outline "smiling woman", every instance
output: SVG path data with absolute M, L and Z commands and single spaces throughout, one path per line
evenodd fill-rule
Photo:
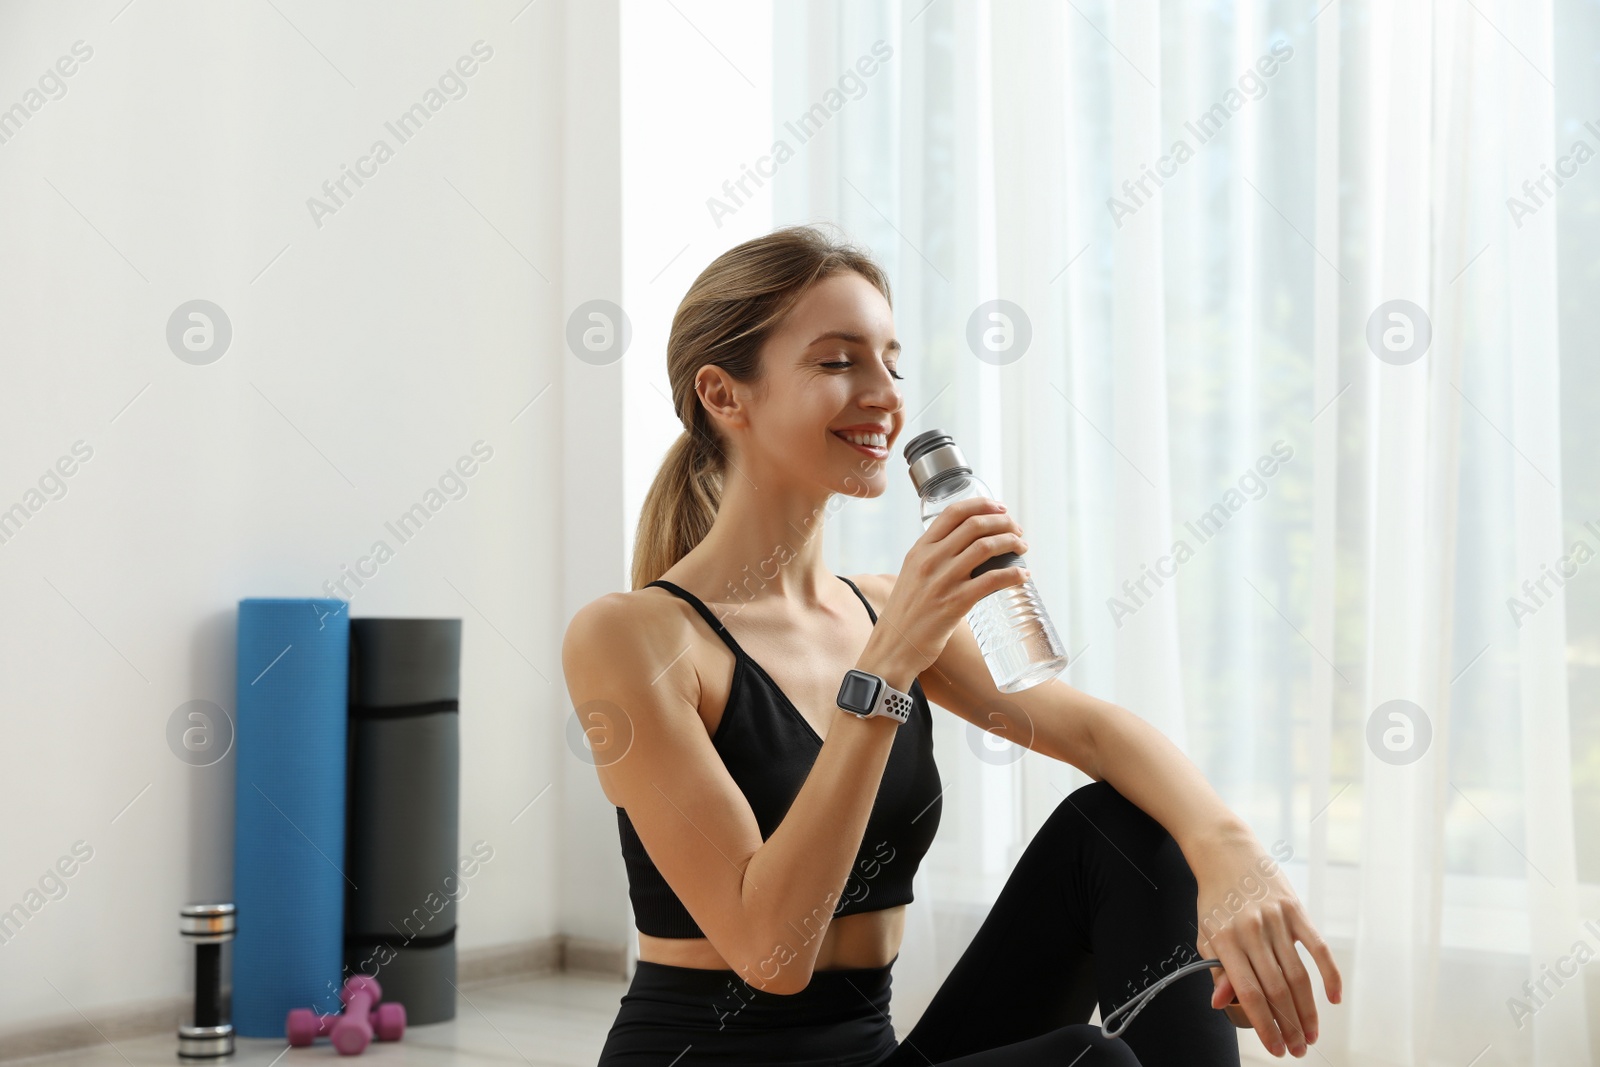
M 945 788 L 933 757 L 933 699 L 972 722 L 1000 696 L 965 619 L 978 600 L 1023 582 L 1021 568 L 975 569 L 988 558 L 1027 547 L 1014 518 L 987 496 L 960 500 L 933 518 L 896 575 L 834 575 L 823 562 L 820 517 L 846 496 L 878 497 L 886 490 L 886 459 L 906 420 L 888 280 L 869 256 L 810 227 L 789 227 L 729 249 L 698 276 L 675 315 L 666 353 L 674 403 L 683 426 L 642 506 L 630 592 L 605 595 L 575 613 L 562 646 L 566 682 L 617 824 L 638 931 L 639 962 L 601 1055 L 601 1067 L 683 1062 L 1008 1067 L 1049 1059 L 1080 1064 L 1237 1064 L 1237 1043 L 1230 1020 L 1207 1003 L 1213 978 L 1197 972 L 1156 998 L 1124 1041 L 1087 1024 L 1096 1002 L 1107 1012 L 1142 969 L 1193 938 L 1197 884 L 1173 836 L 1104 780 L 1071 793 L 1022 856 L 982 929 L 903 1043 L 889 1022 L 891 972 L 899 954 L 914 878 L 940 825 Z M 1012 695 L 1015 708 L 1037 720 L 1036 750 L 1098 770 L 1089 724 L 1110 720 L 1112 707 L 1056 685 Z M 1164 750 L 1137 773 L 1174 771 Z M 1184 823 L 1215 811 L 1200 802 Z

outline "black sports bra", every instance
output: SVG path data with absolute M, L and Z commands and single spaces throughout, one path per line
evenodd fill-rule
M 833 911 L 833 917 L 884 909 L 913 901 L 912 879 L 935 836 L 942 810 L 940 777 L 934 760 L 931 711 L 919 681 L 914 681 L 909 692 L 915 704 L 910 720 L 898 727 L 858 854 Z M 726 708 L 711 741 L 751 806 L 764 841 L 775 831 L 805 781 L 824 742 L 757 661 L 748 656 L 712 612 L 696 596 L 662 578 L 647 584 L 663 587 L 691 604 L 732 650 L 736 659 Z M 637 930 L 664 938 L 693 938 L 705 935 L 650 858 L 625 809 L 615 807 Z M 854 582 L 836 575 L 852 587 L 876 625 L 876 614 Z

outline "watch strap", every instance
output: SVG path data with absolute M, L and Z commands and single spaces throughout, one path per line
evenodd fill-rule
M 908 694 L 893 688 L 885 681 L 871 714 L 891 717 L 903 724 L 907 722 L 914 707 L 913 698 Z

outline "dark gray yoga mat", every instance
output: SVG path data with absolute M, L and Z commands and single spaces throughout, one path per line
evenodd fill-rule
M 362 973 L 377 977 L 384 999 L 404 1005 L 408 1025 L 421 1025 L 455 1018 L 457 900 L 466 893 L 458 868 L 460 619 L 354 618 L 350 620 L 350 687 L 345 965 L 347 974 Z

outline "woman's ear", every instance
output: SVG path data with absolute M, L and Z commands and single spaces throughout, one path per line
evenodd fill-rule
M 701 366 L 696 375 L 695 386 L 697 395 L 709 414 L 716 421 L 726 426 L 743 428 L 748 422 L 748 409 L 736 382 L 721 368 L 711 364 Z

